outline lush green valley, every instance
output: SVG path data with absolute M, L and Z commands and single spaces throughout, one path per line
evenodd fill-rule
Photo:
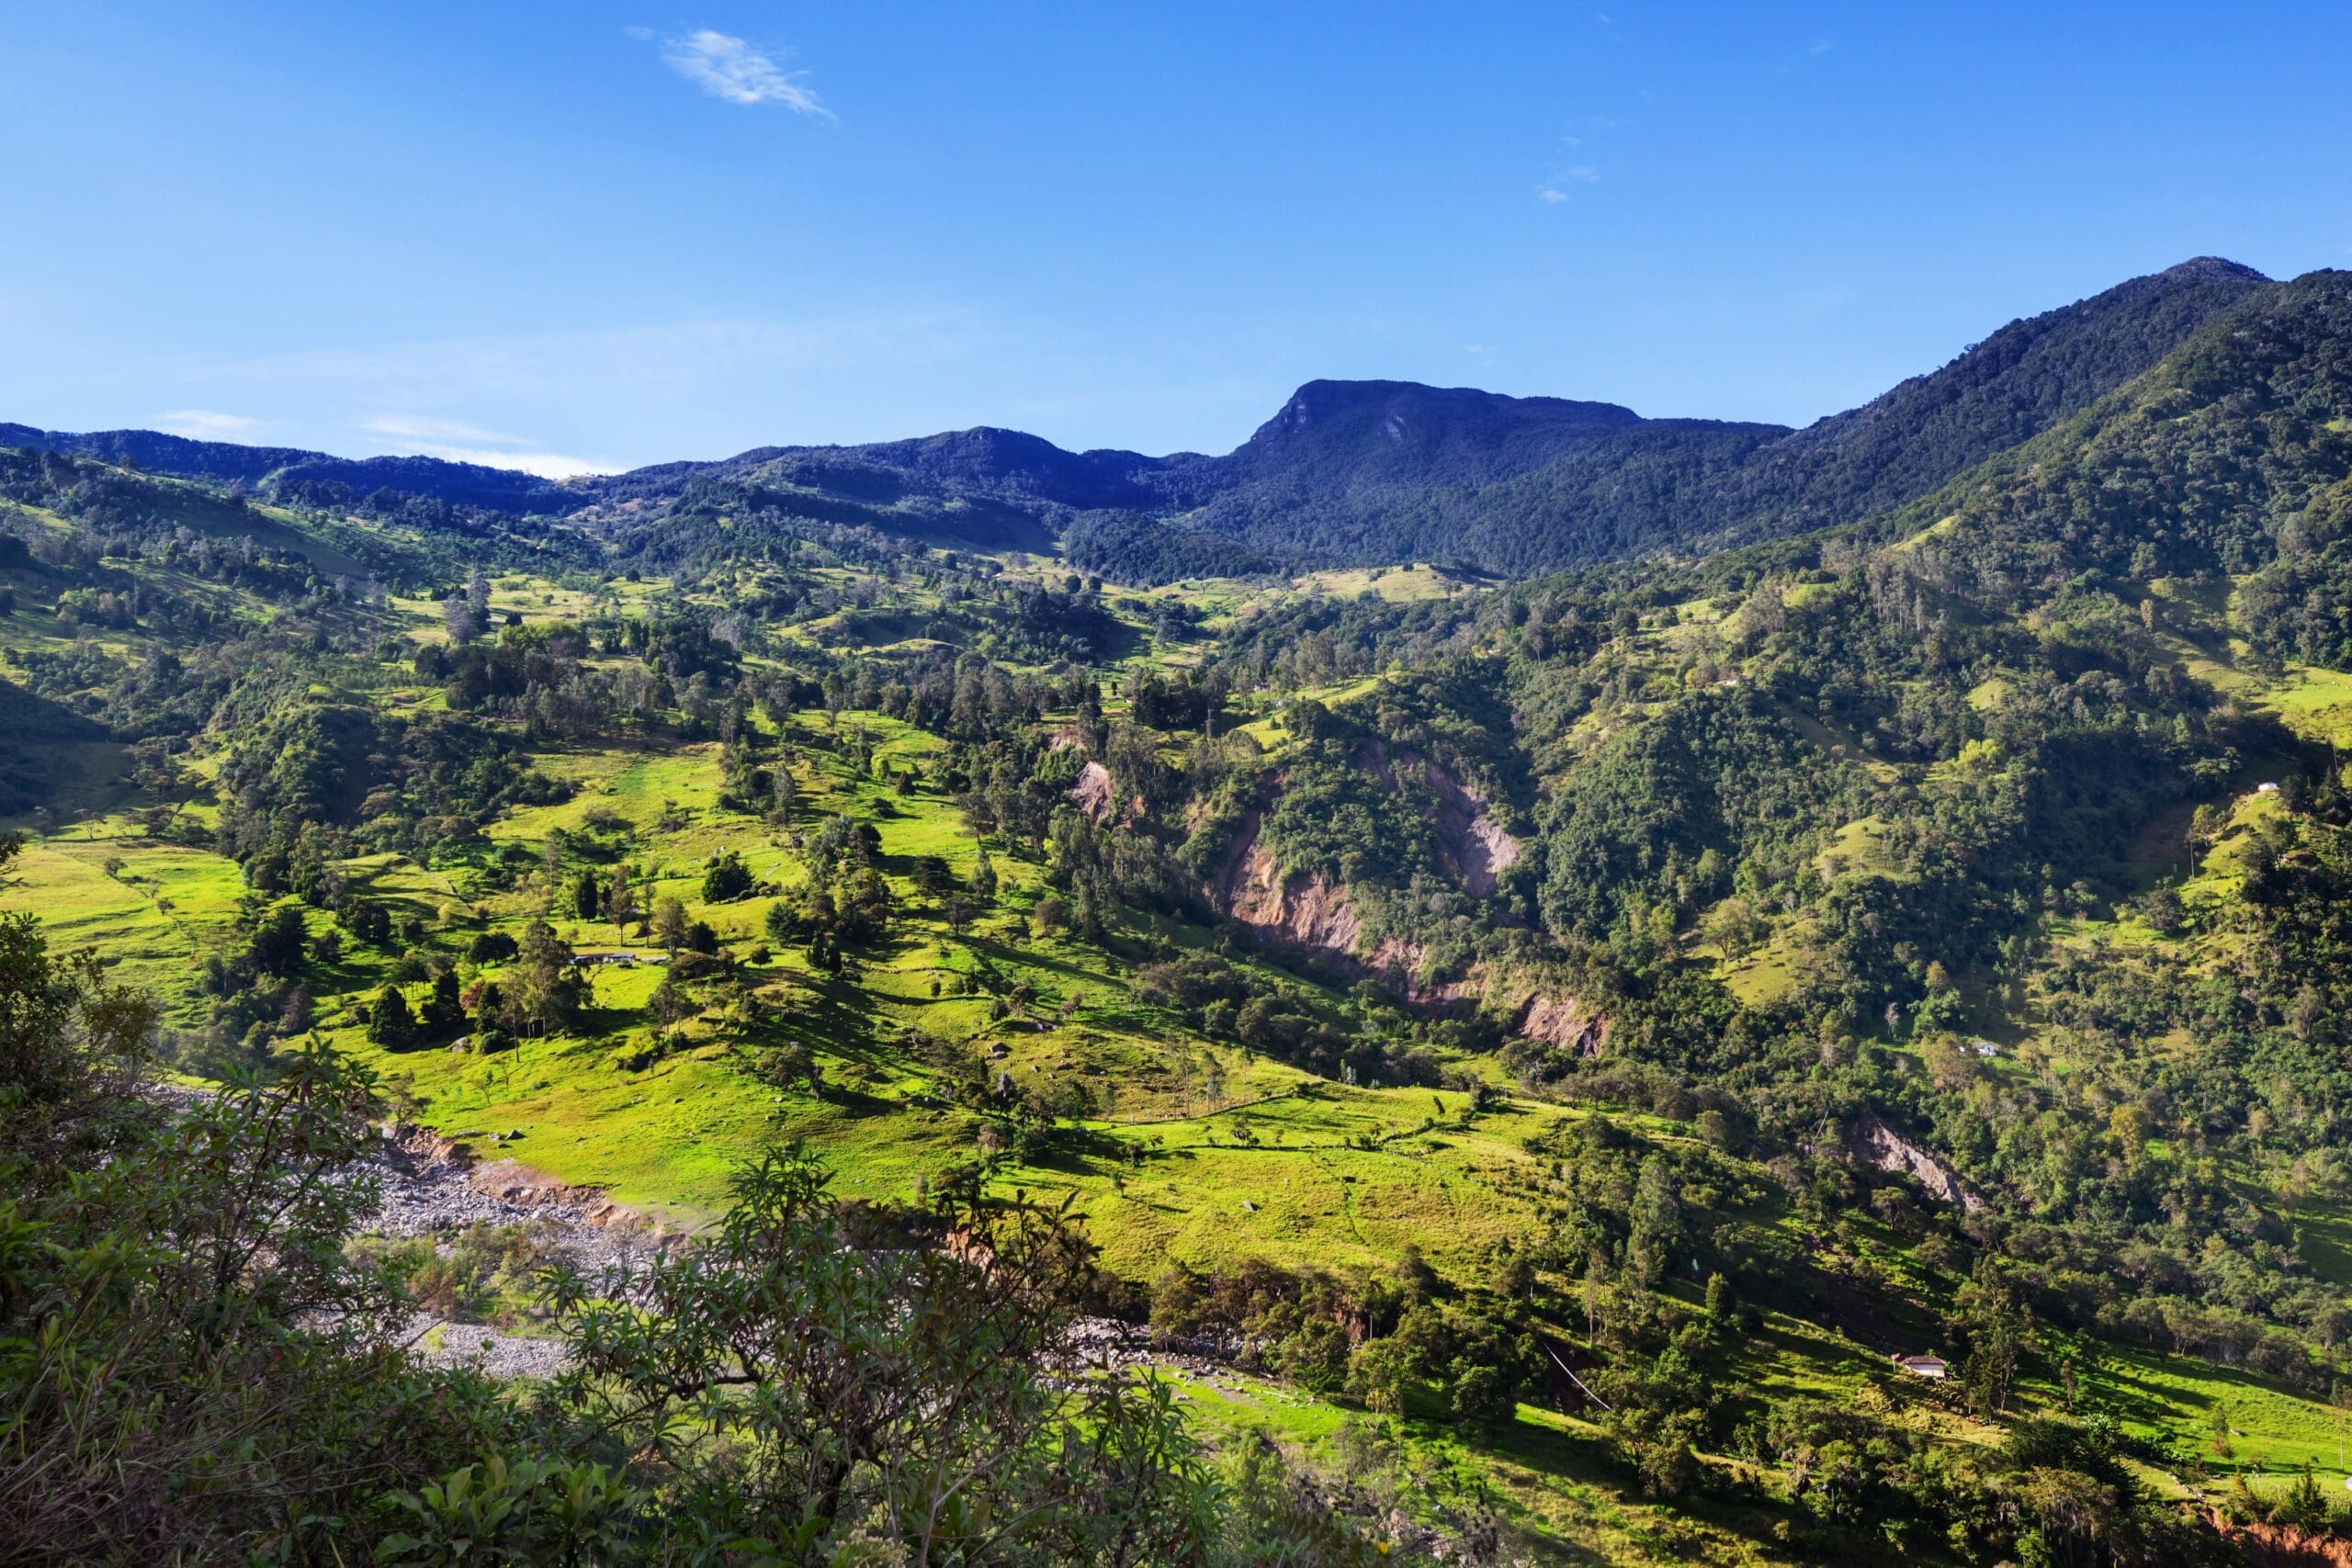
M 2352 1392 L 2352 274 L 2268 282 L 2201 263 L 2024 324 L 1864 410 L 1797 434 L 1409 389 L 1276 423 L 1227 460 L 1067 453 L 997 431 L 872 449 L 779 449 L 565 486 L 31 432 L 0 449 L 0 807 L 22 835 L 0 904 L 0 1507 L 35 1546 L 43 1490 L 126 1519 L 125 1551 L 256 1551 L 307 1562 L 355 1549 L 451 1562 L 468 1529 L 524 1561 L 1291 1562 L 2188 1562 L 2342 1529 Z M 334 1169 L 387 1118 L 618 1209 L 635 1235 L 689 1235 L 626 1290 L 528 1278 L 514 1239 L 382 1245 Z M 416 1366 L 365 1332 L 417 1306 L 572 1347 L 570 1371 L 529 1388 Z M 1075 1315 L 1148 1325 L 1164 1384 L 1044 1372 Z M 884 1461 L 940 1402 L 939 1472 L 982 1476 L 955 1506 Z M 225 1193 L 266 1190 L 262 1148 L 304 1184 L 228 1210 L 218 1276 L 181 1280 Z M 468 1525 L 445 1477 L 462 1465 L 509 1508 Z M 128 1079 L 203 1093 L 177 1134 Z M 102 1364 L 145 1368 L 158 1409 L 120 1408 Z M 846 1437 L 833 1408 L 870 1396 L 906 1422 Z M 198 1413 L 245 1382 L 284 1397 L 209 1427 Z M 383 1453 L 340 1437 L 381 1401 Z

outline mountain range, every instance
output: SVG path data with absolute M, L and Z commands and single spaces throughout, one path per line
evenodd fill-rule
M 88 456 L 163 474 L 300 492 L 311 501 L 417 496 L 459 508 L 619 528 L 648 525 L 680 504 L 752 510 L 997 546 L 1058 539 L 1072 562 L 1126 580 L 1425 560 L 1505 576 L 1758 541 L 1875 515 L 1928 494 L 1966 469 L 2077 414 L 2153 367 L 2200 328 L 2278 286 L 2246 265 L 2203 256 L 2000 329 L 1940 367 L 1806 427 L 1640 415 L 1620 405 L 1386 381 L 1309 381 L 1233 453 L 1154 457 L 1124 450 L 1068 451 L 1031 434 L 988 427 L 858 446 L 763 446 L 719 461 L 671 463 L 571 482 L 418 457 L 345 458 L 316 452 L 200 441 L 137 429 L 78 434 L 0 423 L 0 444 Z

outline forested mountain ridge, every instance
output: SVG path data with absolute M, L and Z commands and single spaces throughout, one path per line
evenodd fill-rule
M 269 488 L 324 500 L 355 500 L 383 492 L 523 516 L 569 511 L 577 506 L 578 497 L 559 483 L 512 469 L 420 457 L 340 457 L 319 452 L 201 440 L 142 430 L 121 430 L 80 434 L 41 430 L 20 424 L 0 423 L 0 446 L 85 457 L 156 474 Z
M 1387 382 L 1310 381 L 1233 453 L 1156 457 L 1117 449 L 1071 453 L 1032 434 L 987 427 L 862 446 L 761 447 L 724 460 L 677 462 L 569 483 L 421 457 L 345 458 L 126 431 L 81 435 L 0 425 L 0 442 L 130 463 L 153 472 L 253 485 L 272 495 L 388 507 L 403 499 L 622 531 L 650 526 L 677 540 L 665 514 L 760 513 L 1001 547 L 1041 547 L 1057 535 L 1074 563 L 1128 581 L 1423 560 L 1509 576 L 1662 553 L 1690 552 L 1860 520 L 1901 505 L 2086 407 L 2153 365 L 2197 327 L 2271 287 L 2257 272 L 2201 257 L 1997 331 L 1943 367 L 1805 429 L 1692 419 L 1646 419 L 1617 405 Z
M 2219 258 L 2201 257 L 2123 284 L 2075 305 L 2010 323 L 1935 372 L 1908 380 L 1858 409 L 1832 416 L 1759 450 L 1756 460 L 1772 475 L 1758 481 L 1751 513 L 1727 532 L 1735 538 L 1788 534 L 1868 517 L 1926 493 L 1953 476 L 2060 422 L 2154 366 L 2205 323 L 2266 293 L 2269 280 L 2255 270 Z
M 1068 453 L 1035 438 L 990 429 L 866 447 L 763 449 L 718 465 L 674 465 L 597 482 L 598 494 L 646 503 L 698 479 L 767 478 L 815 493 L 865 500 L 916 494 L 1012 503 L 1072 535 L 1071 558 L 1114 576 L 1148 581 L 1288 565 L 1394 564 L 1423 559 L 1509 574 L 1777 536 L 1870 516 L 1909 501 L 2085 407 L 2149 367 L 2202 323 L 2260 293 L 2268 281 L 2237 264 L 2202 257 L 2000 330 L 1943 367 L 1807 428 L 1644 417 L 1618 406 L 1382 382 L 1309 382 L 1234 453 L 1152 458 L 1127 452 Z
M 1442 1537 L 1452 1561 L 2175 1564 L 2335 1531 L 2339 1388 L 2352 1382 L 2352 273 L 2269 284 L 2201 265 L 1898 389 L 1915 440 L 1842 424 L 1803 461 L 1829 491 L 1909 497 L 1804 533 L 1503 581 L 1395 567 L 1106 586 L 1070 547 L 1092 536 L 1173 558 L 1216 531 L 1040 497 L 1134 498 L 1160 462 L 983 432 L 865 453 L 747 453 L 739 470 L 651 473 L 549 527 L 491 513 L 163 478 L 56 452 L 0 451 L 0 672 L 18 691 L 0 987 L 86 1056 L 130 1005 L 45 964 L 35 938 L 87 953 L 161 1007 L 160 1063 L 242 1090 L 218 1114 L 302 1118 L 322 1166 L 386 1109 L 501 1163 L 712 1231 L 639 1311 L 532 1285 L 529 1234 L 372 1239 L 358 1204 L 305 1207 L 289 1292 L 225 1339 L 186 1286 L 112 1294 L 62 1341 L 33 1327 L 122 1236 L 195 1234 L 211 1191 L 138 1096 L 101 1119 L 115 1175 L 69 1205 L 90 1091 L 46 1036 L 6 1053 L 0 1148 L 42 1242 L 6 1253 L 0 1337 L 56 1348 L 0 1363 L 33 1392 L 77 1389 L 64 1349 L 137 1353 L 135 1387 L 16 1402 L 35 1440 L 74 1440 L 76 1515 L 288 1540 L 295 1557 L 458 1528 L 444 1475 L 515 1500 L 492 1529 L 517 1557 L 592 1518 L 633 1562 L 682 1526 L 832 1551 L 971 1538 L 975 1516 L 873 1502 L 887 1467 L 757 1466 L 980 1365 L 1025 1436 L 987 1485 L 1051 1562 L 1397 1562 Z M 1375 500 L 1427 455 L 1487 475 L 1672 434 L 1685 475 L 1796 434 L 1659 427 L 1603 405 L 1498 408 L 1483 394 L 1321 385 L 1252 440 L 1261 475 Z M 999 1322 L 931 1244 L 981 1225 L 1035 1247 L 1004 1283 L 1023 1349 L 874 1338 L 891 1311 L 736 1319 L 725 1291 L 805 1303 L 812 1258 L 857 1289 L 951 1293 L 933 1323 Z M 1080 1307 L 1148 1326 L 1183 1405 L 1102 1401 L 1056 1427 L 1019 1357 Z M 372 1331 L 414 1309 L 473 1329 L 559 1334 L 596 1372 L 524 1402 L 445 1380 Z M 270 1472 L 191 1462 L 169 1493 L 112 1458 L 159 1428 L 204 1455 L 258 1442 Z M 740 1350 L 711 1335 L 741 1320 L 758 1333 L 757 1405 L 677 1399 Z M 335 1408 L 381 1405 L 401 1448 L 350 1482 Z M 214 1404 L 224 1366 L 268 1392 L 258 1438 Z M 1093 1521 L 1162 1528 L 1181 1512 L 1189 1536 L 1121 1559 Z M 288 1475 L 338 1489 L 336 1510 L 274 1523 Z M 0 1525 L 61 1515 L 0 1466 Z M 336 1298 L 371 1314 L 331 1344 L 301 1314 Z M 672 1420 L 731 1438 L 649 1461 Z M 1944 474 L 1996 426 L 2029 434 Z M 244 1148 L 207 1111 L 207 1148 Z

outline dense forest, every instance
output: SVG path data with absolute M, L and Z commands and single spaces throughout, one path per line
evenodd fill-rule
M 1798 433 L 1388 384 L 1315 383 L 1228 458 L 1068 452 L 1002 431 L 856 449 L 776 448 L 570 485 L 146 438 L 0 432 L 0 806 L 10 820 L 0 962 L 0 1561 L 995 1562 L 2225 1562 L 2352 1530 L 2339 1498 L 2352 1366 L 2352 274 L 2274 282 L 2204 260 L 2008 328 L 1873 403 Z M 421 1157 L 479 1196 L 529 1172 L 542 1212 L 401 1230 L 387 1201 Z M 591 1258 L 556 1220 L 585 1212 L 627 1245 Z

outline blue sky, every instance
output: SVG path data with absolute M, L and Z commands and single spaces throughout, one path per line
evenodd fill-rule
M 2278 276 L 2352 263 L 2352 8 L 2337 5 L 1224 5 L 843 4 L 140 5 L 12 5 L 0 31 L 0 143 L 10 231 L 0 249 L 0 419 L 72 429 L 140 425 L 349 453 L 425 450 L 559 471 L 723 455 L 762 443 L 868 440 L 993 423 L 1072 445 L 1221 450 L 1238 443 L 1306 378 L 1377 377 L 1623 401 L 1643 412 L 1809 422 L 1938 364 L 2002 323 L 2199 253 L 2224 254 Z

